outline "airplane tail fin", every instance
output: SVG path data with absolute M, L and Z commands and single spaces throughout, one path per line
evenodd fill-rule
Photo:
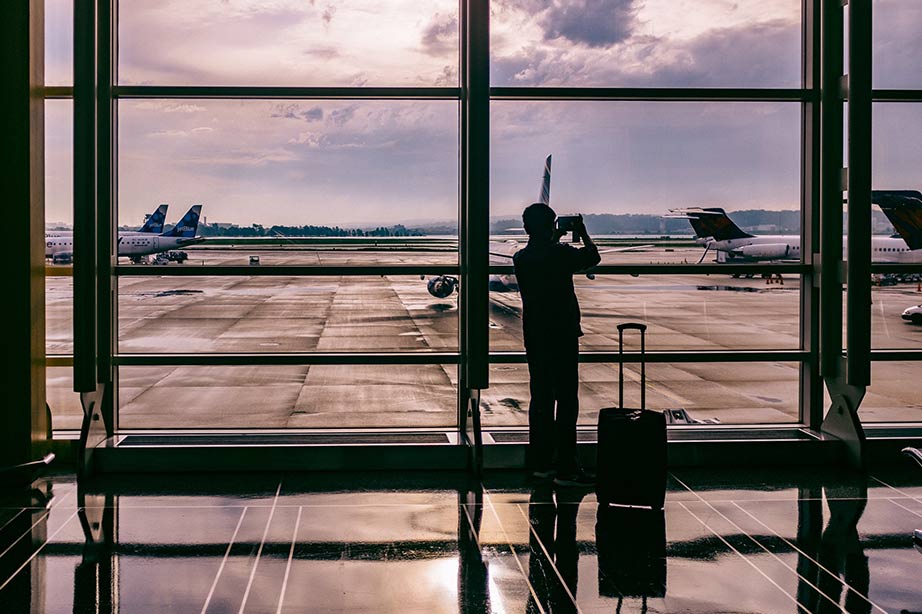
M 162 233 L 165 221 L 168 204 L 161 204 L 147 219 L 138 232 L 159 234 Z
M 162 236 L 173 237 L 192 238 L 196 236 L 202 205 L 193 205 L 187 213 L 183 217 L 173 228 L 166 232 L 162 233 Z
M 550 193 L 550 185 L 551 169 L 552 155 L 549 154 L 546 159 L 544 167 L 541 189 L 538 202 L 539 202 L 549 205 Z
M 667 217 L 688 219 L 697 237 L 702 239 L 710 238 L 716 241 L 745 238 L 754 236 L 743 231 L 729 218 L 724 209 L 716 207 L 705 208 L 695 207 L 682 209 L 672 209 Z
M 872 194 L 872 202 L 878 205 L 887 217 L 900 236 L 911 250 L 922 249 L 922 193 L 914 190 L 874 190 Z

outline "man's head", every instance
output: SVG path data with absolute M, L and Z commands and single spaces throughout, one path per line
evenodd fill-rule
M 538 202 L 532 204 L 525 208 L 522 215 L 523 224 L 526 232 L 531 238 L 544 239 L 552 239 L 554 232 L 554 225 L 556 218 L 556 214 L 550 206 L 544 203 Z

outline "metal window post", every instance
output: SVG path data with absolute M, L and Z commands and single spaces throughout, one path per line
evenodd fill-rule
M 871 161 L 872 136 L 871 123 L 872 101 L 871 74 L 872 52 L 872 17 L 871 0 L 852 0 L 849 4 L 848 143 L 848 189 L 847 282 L 848 286 L 847 307 L 847 381 L 849 385 L 865 387 L 870 384 L 870 315 L 871 293 L 870 277 L 871 243 Z
M 842 77 L 843 35 L 844 12 L 840 0 L 825 0 L 823 21 L 824 53 L 822 209 L 823 226 L 822 311 L 823 374 L 831 399 L 831 406 L 822 423 L 822 430 L 842 440 L 845 445 L 849 464 L 856 468 L 865 466 L 865 435 L 857 413 L 870 381 L 870 311 L 871 235 L 870 231 L 871 183 L 871 0 L 854 0 L 848 3 L 849 17 L 849 71 L 847 77 Z M 842 249 L 841 192 L 847 186 L 848 210 L 847 255 L 844 275 L 842 271 Z M 848 101 L 848 169 L 842 169 L 842 102 L 844 92 Z M 841 307 L 842 281 L 847 281 L 846 319 L 847 357 L 842 359 Z
M 114 240 L 116 223 L 114 174 L 116 166 L 115 153 L 115 104 L 112 95 L 115 71 L 115 37 L 114 0 L 97 0 L 97 76 L 98 92 L 96 104 L 97 122 L 97 208 L 96 231 L 97 237 L 97 380 L 112 390 L 115 379 L 112 359 L 116 346 L 114 265 L 116 261 Z M 108 437 L 112 436 L 117 418 L 114 408 L 114 396 L 110 395 L 102 409 Z
M 811 101 L 802 103 L 801 196 L 801 259 L 809 268 L 802 278 L 800 294 L 800 348 L 809 353 L 809 359 L 800 363 L 800 421 L 817 430 L 822 422 L 823 394 L 819 361 L 820 354 L 818 324 L 820 317 L 820 287 L 817 263 L 820 244 L 820 202 L 821 92 L 820 85 L 822 48 L 820 0 L 804 0 L 802 5 L 803 23 L 803 87 L 812 93 Z
M 489 115 L 490 111 L 489 68 L 489 0 L 467 0 L 462 3 L 462 51 L 461 161 L 462 203 L 460 231 L 461 285 L 461 364 L 460 383 L 462 399 L 462 432 L 467 433 L 467 418 L 469 413 L 472 423 L 475 455 L 480 446 L 479 419 L 479 391 L 488 387 L 489 366 L 488 362 L 489 340 L 488 316 L 489 234 Z
M 96 76 L 96 0 L 74 0 L 74 118 L 73 143 L 74 270 L 74 392 L 89 392 L 95 390 L 97 381 L 96 374 L 97 336 L 96 332 L 97 310 L 96 268 L 97 262 L 96 183 L 97 179 Z

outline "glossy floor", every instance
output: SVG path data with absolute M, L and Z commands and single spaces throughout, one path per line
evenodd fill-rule
M 865 476 L 834 469 L 747 470 L 731 471 L 678 469 L 670 473 L 664 512 L 598 506 L 595 495 L 532 482 L 517 473 L 488 474 L 482 481 L 451 473 L 180 475 L 112 477 L 79 486 L 69 475 L 36 480 L 31 490 L 1 492 L 0 505 L 0 612 L 617 612 L 841 612 L 922 612 L 922 554 L 913 547 L 912 531 L 922 527 L 922 471 L 908 465 L 874 468 Z

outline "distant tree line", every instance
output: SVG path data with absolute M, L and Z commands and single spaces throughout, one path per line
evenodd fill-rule
M 688 221 L 684 219 L 667 218 L 651 214 L 585 214 L 584 218 L 588 231 L 593 234 L 605 235 L 622 234 L 679 235 L 688 235 L 693 232 Z M 799 234 L 801 213 L 797 210 L 768 210 L 754 209 L 734 211 L 728 213 L 735 223 L 744 230 L 758 234 Z M 491 220 L 491 234 L 523 234 L 522 223 L 519 218 L 503 218 Z M 875 208 L 872 211 L 872 233 L 893 233 L 893 227 L 881 211 Z
M 242 237 L 387 237 L 424 236 L 426 233 L 418 229 L 409 229 L 400 224 L 389 226 L 381 226 L 371 229 L 349 228 L 310 225 L 298 226 L 288 226 L 276 225 L 268 227 L 258 224 L 253 224 L 249 227 L 232 225 L 228 226 L 215 224 L 201 224 L 198 231 L 201 236 L 221 237 L 225 236 Z

